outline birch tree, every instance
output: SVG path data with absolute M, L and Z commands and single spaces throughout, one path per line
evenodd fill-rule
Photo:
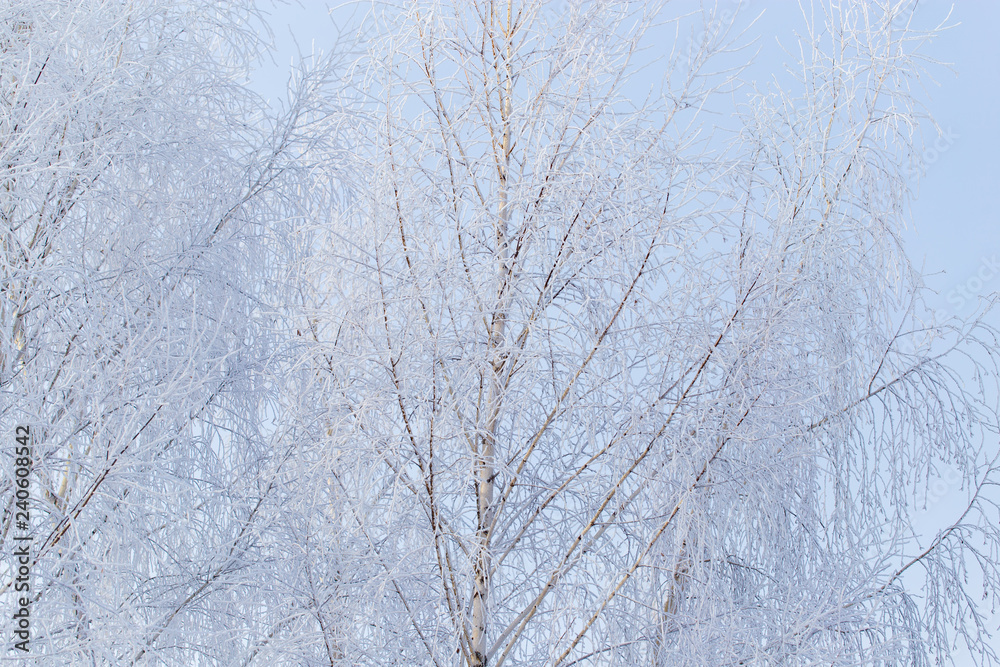
M 315 463 L 311 494 L 330 508 L 317 515 L 315 536 L 338 554 L 338 575 L 325 580 L 327 607 L 340 621 L 322 632 L 335 647 L 330 664 L 527 665 L 928 664 L 947 659 L 956 635 L 985 663 L 996 662 L 975 599 L 997 593 L 998 516 L 987 494 L 996 470 L 988 457 L 997 429 L 993 332 L 984 326 L 926 325 L 920 320 L 921 284 L 899 240 L 908 194 L 905 176 L 927 119 L 909 91 L 921 77 L 927 38 L 907 27 L 908 2 L 823 2 L 806 9 L 791 75 L 782 85 L 740 86 L 739 71 L 725 70 L 732 34 L 708 12 L 708 26 L 673 18 L 650 3 L 493 1 L 374 4 L 362 42 L 367 49 L 330 93 L 352 150 L 328 159 L 351 161 L 353 181 L 330 179 L 336 203 L 313 192 L 311 261 L 304 266 L 299 337 L 310 342 L 291 418 Z M 914 532 L 915 498 L 945 462 L 960 471 L 969 506 L 929 543 Z M 673 44 L 646 45 L 663 51 L 664 84 L 638 103 L 627 85 L 641 71 L 643 35 L 657 21 L 675 27 Z M 740 102 L 733 123 L 714 113 L 724 95 Z M 977 570 L 982 591 L 966 583 L 966 568 Z
M 264 104 L 243 87 L 251 60 L 261 51 L 256 10 L 241 3 L 90 0 L 79 2 L 35 0 L 0 7 L 0 209 L 3 243 L 0 272 L 0 377 L 3 433 L 14 433 L 14 424 L 31 423 L 36 433 L 32 517 L 32 652 L 47 664 L 198 664 L 249 659 L 260 642 L 266 642 L 279 601 L 261 595 L 259 583 L 274 557 L 263 539 L 276 490 L 270 443 L 260 423 L 267 404 L 259 373 L 273 348 L 273 330 L 267 325 L 267 257 L 281 254 L 279 244 L 265 251 L 260 241 L 278 230 L 283 205 L 276 185 L 292 168 L 287 161 L 296 130 L 295 107 L 284 121 L 266 117 Z M 3 536 L 10 545 L 13 462 L 5 448 Z M 1 585 L 5 610 L 10 608 L 11 580 L 6 569 Z

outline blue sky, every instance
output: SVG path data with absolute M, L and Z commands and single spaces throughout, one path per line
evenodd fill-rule
M 921 27 L 931 27 L 943 22 L 951 26 L 924 53 L 949 66 L 931 68 L 936 83 L 926 78 L 924 91 L 914 91 L 924 102 L 944 133 L 939 137 L 925 135 L 929 149 L 924 155 L 925 172 L 917 185 L 917 197 L 912 204 L 912 223 L 904 235 L 911 259 L 925 270 L 927 285 L 938 292 L 928 298 L 927 305 L 942 315 L 968 317 L 975 311 L 977 299 L 1000 289 L 1000 217 L 997 202 L 1000 180 L 997 158 L 1000 154 L 1000 41 L 995 37 L 1000 26 L 1000 0 L 966 0 L 955 4 L 942 0 L 919 0 L 916 19 Z M 337 0 L 302 0 L 302 4 L 275 4 L 266 8 L 271 12 L 269 22 L 275 35 L 274 63 L 266 63 L 255 73 L 252 86 L 274 101 L 284 97 L 287 78 L 299 51 L 335 49 L 333 20 L 349 21 L 351 9 L 329 11 L 327 7 L 343 4 Z M 793 41 L 792 29 L 802 17 L 797 1 L 743 0 L 743 17 L 762 16 L 746 36 L 759 39 L 760 57 L 748 76 L 776 71 L 787 57 L 777 45 L 778 40 L 787 45 Z M 925 516 L 929 524 L 943 525 L 952 514 L 960 512 L 964 495 L 955 483 L 946 483 L 935 507 Z M 696 0 L 680 0 L 669 6 L 684 11 L 699 5 Z M 736 0 L 718 0 L 721 11 L 732 11 L 740 3 Z M 1000 307 L 986 320 L 1000 329 Z M 958 657 L 958 665 L 974 664 L 966 658 Z M 1000 650 L 1000 632 L 995 632 L 994 642 Z M 573 0 L 554 0 L 553 5 Z M 994 617 L 994 632 L 1000 618 Z
M 1000 2 L 993 0 L 968 0 L 956 5 L 945 0 L 919 0 L 916 19 L 926 27 L 945 21 L 951 26 L 926 52 L 951 67 L 932 68 L 937 82 L 926 81 L 925 101 L 944 133 L 925 155 L 926 170 L 918 186 L 918 197 L 912 204 L 912 226 L 906 235 L 911 258 L 928 273 L 927 284 L 940 293 L 929 305 L 955 315 L 968 316 L 974 311 L 974 298 L 1000 289 L 1000 270 L 995 277 L 976 281 L 977 274 L 987 276 L 994 255 L 1000 261 L 1000 216 L 994 194 L 1000 180 L 997 158 L 1000 152 L 1000 41 L 994 37 L 1000 24 Z M 344 3 L 324 0 L 304 0 L 300 3 L 276 3 L 269 7 L 269 21 L 275 34 L 275 63 L 265 63 L 254 76 L 254 86 L 273 100 L 283 97 L 291 61 L 297 57 L 298 48 L 307 53 L 314 47 L 323 51 L 333 48 L 333 20 L 346 21 L 352 13 L 347 9 L 327 9 Z M 765 73 L 779 67 L 784 56 L 775 44 L 791 42 L 791 29 L 801 16 L 797 1 L 743 0 L 744 17 L 763 15 L 747 37 L 756 37 L 762 50 L 756 69 Z M 692 0 L 681 0 L 672 6 L 683 11 L 699 4 Z M 735 0 L 719 0 L 723 12 L 740 4 Z M 1000 326 L 1000 314 L 989 319 Z
M 995 199 L 1000 173 L 996 162 L 1000 151 L 1000 130 L 997 110 L 1000 103 L 1000 45 L 995 37 L 1000 21 L 1000 2 L 967 0 L 954 6 L 950 23 L 958 24 L 940 36 L 931 51 L 939 61 L 952 62 L 954 71 L 939 71 L 939 85 L 928 89 L 929 107 L 941 127 L 952 136 L 952 141 L 942 141 L 940 145 L 948 147 L 935 156 L 919 186 L 919 195 L 913 206 L 913 230 L 907 237 L 914 260 L 924 259 L 927 273 L 944 272 L 928 278 L 927 283 L 940 292 L 937 305 L 957 315 L 968 316 L 974 309 L 972 301 L 962 296 L 958 287 L 965 287 L 970 296 L 977 283 L 975 276 L 990 274 L 981 268 L 1000 256 L 1000 217 Z M 941 0 L 922 0 L 921 17 L 945 16 L 952 5 Z M 1000 289 L 1000 275 L 995 275 L 978 290 L 983 296 Z M 1000 326 L 1000 314 L 994 313 L 988 320 Z

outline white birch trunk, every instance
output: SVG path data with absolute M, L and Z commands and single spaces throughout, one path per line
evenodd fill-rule
M 495 238 L 497 265 L 497 298 L 489 335 L 490 368 L 491 376 L 486 408 L 487 423 L 476 465 L 478 491 L 476 557 L 474 565 L 473 622 L 471 637 L 471 664 L 475 667 L 485 667 L 487 663 L 488 600 L 490 591 L 490 542 L 495 518 L 493 504 L 496 469 L 495 465 L 497 428 L 503 405 L 504 380 L 507 355 L 504 350 L 507 319 L 512 276 L 509 231 L 510 212 L 509 205 L 509 166 L 512 147 L 510 118 L 512 107 L 512 87 L 510 65 L 510 6 L 508 2 L 507 27 L 504 31 L 505 47 L 502 56 L 502 72 L 498 65 L 497 76 L 506 78 L 505 88 L 501 95 L 502 141 L 497 154 L 498 180 L 498 210 Z

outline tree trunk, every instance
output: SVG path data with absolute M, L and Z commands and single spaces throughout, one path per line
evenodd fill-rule
M 486 409 L 487 420 L 485 432 L 475 464 L 478 489 L 476 556 L 474 564 L 473 625 L 471 636 L 471 664 L 475 667 L 485 667 L 487 663 L 488 600 L 490 589 L 490 543 L 494 521 L 493 497 L 494 493 L 496 436 L 503 399 L 505 369 L 508 355 L 505 349 L 505 336 L 513 271 L 510 253 L 509 223 L 510 217 L 508 175 L 512 148 L 510 118 L 512 106 L 512 73 L 510 68 L 511 48 L 511 9 L 509 1 L 507 21 L 502 30 L 505 46 L 502 50 L 496 49 L 495 12 L 489 12 L 493 23 L 483 26 L 494 45 L 498 80 L 505 80 L 505 89 L 500 93 L 501 101 L 502 141 L 496 156 L 498 178 L 498 211 L 495 235 L 495 243 L 497 274 L 497 297 L 489 334 L 489 350 L 491 365 L 491 377 Z

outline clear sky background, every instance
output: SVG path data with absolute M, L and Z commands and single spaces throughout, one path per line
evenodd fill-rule
M 918 0 L 916 19 L 922 28 L 944 23 L 951 26 L 923 53 L 951 66 L 931 69 L 936 83 L 927 78 L 925 92 L 917 91 L 945 134 L 936 143 L 933 135 L 924 136 L 930 148 L 924 155 L 925 168 L 911 212 L 912 224 L 904 235 L 911 260 L 924 270 L 926 284 L 938 293 L 928 297 L 927 306 L 943 315 L 967 318 L 975 313 L 977 300 L 1000 289 L 1000 112 L 1000 0 Z M 291 67 L 301 53 L 336 49 L 334 23 L 346 24 L 354 12 L 341 6 L 340 0 L 301 0 L 301 4 L 276 2 L 269 6 L 265 3 L 275 40 L 274 62 L 261 64 L 251 84 L 275 104 L 284 98 Z M 759 16 L 747 35 L 760 49 L 759 59 L 746 75 L 766 77 L 780 69 L 789 56 L 777 45 L 793 46 L 795 27 L 801 24 L 801 11 L 796 0 L 718 0 L 720 11 L 739 10 L 744 24 Z M 938 485 L 937 501 L 922 517 L 930 536 L 962 513 L 966 494 L 946 475 Z M 695 0 L 678 0 L 668 5 L 668 11 L 686 12 L 700 4 Z M 1000 614 L 992 622 L 993 644 L 1000 652 Z M 1000 307 L 985 319 L 1000 329 Z M 965 656 L 956 655 L 958 665 L 974 664 Z M 575 0 L 552 0 L 555 7 Z

